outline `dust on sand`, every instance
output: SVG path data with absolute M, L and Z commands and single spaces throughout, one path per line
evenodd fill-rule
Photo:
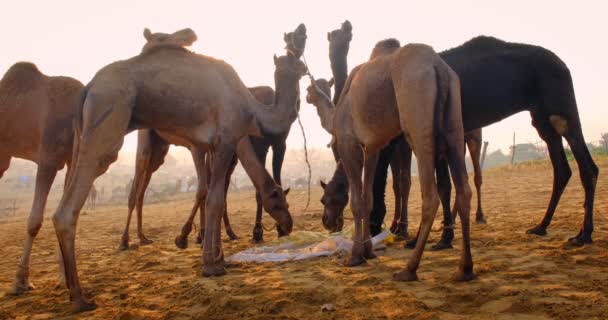
M 401 243 L 393 244 L 375 260 L 362 267 L 346 268 L 338 265 L 339 257 L 321 258 L 307 261 L 267 264 L 231 264 L 225 277 L 201 278 L 200 249 L 191 242 L 187 250 L 176 249 L 173 241 L 188 213 L 191 202 L 185 199 L 147 206 L 144 218 L 146 235 L 156 243 L 143 247 L 133 245 L 130 251 L 120 253 L 117 249 L 126 214 L 126 206 L 105 206 L 81 216 L 78 226 L 77 251 L 81 280 L 98 305 L 98 310 L 75 316 L 70 315 L 67 289 L 57 285 L 56 238 L 49 218 L 53 210 L 47 210 L 47 219 L 36 241 L 32 258 L 31 279 L 38 289 L 20 297 L 0 296 L 0 318 L 21 319 L 72 318 L 114 319 L 418 319 L 606 319 L 608 312 L 608 227 L 606 215 L 608 208 L 608 177 L 601 173 L 597 186 L 594 243 L 580 248 L 568 246 L 565 239 L 577 233 L 583 216 L 583 194 L 576 170 L 562 198 L 547 237 L 528 236 L 525 231 L 541 219 L 551 192 L 552 170 L 546 162 L 489 170 L 484 178 L 484 203 L 488 224 L 472 226 L 472 245 L 477 279 L 469 283 L 455 283 L 450 280 L 459 259 L 460 237 L 457 232 L 456 249 L 439 252 L 425 251 L 419 271 L 420 282 L 398 283 L 391 280 L 392 274 L 403 268 L 411 250 L 404 250 Z M 23 211 L 19 217 L 0 220 L 0 290 L 7 291 L 11 285 L 25 234 L 26 219 Z M 235 230 L 241 238 L 235 242 L 223 241 L 226 255 L 248 248 L 254 220 L 254 195 L 250 191 L 229 195 L 229 210 Z M 293 192 L 288 196 L 295 218 L 295 230 L 322 230 L 320 219 L 322 212 L 319 202 L 320 188 L 315 188 L 313 206 L 307 213 L 301 212 L 306 200 L 305 191 Z M 410 208 L 410 233 L 414 233 L 419 219 L 420 201 L 418 182 L 414 180 Z M 600 172 L 608 172 L 608 158 L 600 158 Z M 392 193 L 388 191 L 389 219 L 392 218 Z M 265 240 L 274 239 L 276 232 L 265 232 Z M 437 241 L 439 234 L 436 230 L 429 241 Z M 328 303 L 332 311 L 320 311 Z M 438 216 L 434 229 L 438 229 L 440 224 Z M 270 217 L 263 217 L 270 226 Z

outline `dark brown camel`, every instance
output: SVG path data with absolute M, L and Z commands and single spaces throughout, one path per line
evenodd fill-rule
M 464 135 L 460 105 L 460 91 L 458 77 L 429 46 L 412 44 L 400 48 L 397 41 L 391 39 L 376 47 L 372 59 L 352 72 L 347 81 L 348 89 L 343 92 L 333 120 L 327 128 L 334 133 L 340 158 L 349 182 L 351 207 L 355 218 L 355 239 L 352 253 L 346 264 L 350 266 L 358 265 L 375 256 L 371 244 L 369 216 L 373 205 L 372 186 L 380 149 L 396 137 L 404 135 L 417 156 L 423 202 L 420 238 L 405 270 L 394 275 L 396 280 L 411 281 L 417 279 L 416 272 L 439 202 L 434 174 L 436 161 L 447 158 L 457 190 L 456 205 L 462 221 L 463 247 L 460 265 L 454 279 L 465 281 L 474 278 L 469 235 L 469 214 L 471 194 L 464 162 Z M 313 86 L 312 97 L 322 109 L 332 105 L 331 101 Z
M 68 77 L 43 75 L 33 63 L 19 62 L 12 66 L 0 81 L 0 142 L 0 178 L 8 168 L 12 157 L 33 161 L 38 165 L 34 198 L 27 225 L 27 234 L 21 258 L 17 268 L 14 284 L 10 290 L 11 294 L 20 294 L 34 287 L 29 281 L 29 269 L 31 252 L 34 240 L 42 225 L 44 212 L 48 194 L 58 171 L 67 165 L 68 171 L 71 171 L 73 136 L 73 119 L 83 86 L 79 81 Z
M 271 111 L 277 106 L 262 106 L 251 94 L 232 67 L 223 61 L 193 53 L 183 48 L 197 40 L 193 30 L 186 29 L 170 35 L 178 42 L 161 43 L 130 59 L 115 62 L 101 69 L 87 86 L 82 105 L 78 110 L 75 129 L 78 137 L 73 168 L 67 180 L 66 188 L 53 219 L 65 266 L 66 280 L 75 313 L 93 309 L 97 306 L 85 296 L 78 279 L 75 251 L 75 229 L 80 211 L 86 199 L 87 193 L 96 177 L 103 173 L 116 158 L 125 134 L 130 131 L 147 128 L 188 141 L 211 154 L 211 174 L 206 206 L 206 229 L 202 255 L 204 276 L 221 275 L 225 273 L 221 241 L 220 219 L 223 212 L 225 197 L 225 179 L 235 152 L 261 193 L 265 209 L 275 218 L 284 232 L 289 233 L 293 224 L 282 189 L 274 182 L 255 156 L 249 141 L 241 139 L 249 135 L 260 135 L 261 130 L 268 132 L 282 132 L 287 125 Z M 151 33 L 147 30 L 144 35 L 149 38 Z
M 572 174 L 564 152 L 562 137 L 566 139 L 578 164 L 582 184 L 585 191 L 584 210 L 584 220 L 580 232 L 574 237 L 569 239 L 570 243 L 580 246 L 592 242 L 593 222 L 593 206 L 597 178 L 599 171 L 589 152 L 583 135 L 570 72 L 565 63 L 552 52 L 544 48 L 532 45 L 506 42 L 492 37 L 478 36 L 458 47 L 443 52 L 439 55 L 459 74 L 462 84 L 463 119 L 465 130 L 472 130 L 486 126 L 525 110 L 531 112 L 532 124 L 547 145 L 554 171 L 553 189 L 547 210 L 541 222 L 527 233 L 544 236 L 551 221 L 561 196 Z M 444 212 L 444 232 L 440 242 L 447 243 L 451 242 L 453 217 Z M 444 193 L 449 194 L 450 185 L 447 176 L 438 174 L 438 184 L 446 187 Z M 446 172 L 445 163 L 439 163 L 439 172 Z

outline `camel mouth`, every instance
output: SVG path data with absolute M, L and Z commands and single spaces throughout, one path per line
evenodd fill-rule
M 332 215 L 325 213 L 322 218 L 322 223 L 325 229 L 331 233 L 339 232 L 342 231 L 343 227 L 343 218 L 340 216 Z M 330 218 L 332 216 L 335 218 Z
M 293 222 L 290 218 L 288 221 L 280 224 L 277 224 L 276 227 L 279 239 L 281 237 L 282 237 L 290 235 L 293 229 Z

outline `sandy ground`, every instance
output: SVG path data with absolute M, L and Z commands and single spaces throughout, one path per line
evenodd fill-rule
M 576 169 L 558 209 L 547 237 L 526 236 L 525 230 L 535 225 L 543 215 L 551 190 L 551 170 L 547 163 L 526 164 L 488 171 L 484 179 L 484 205 L 489 224 L 472 226 L 472 245 L 477 279 L 469 283 L 455 283 L 450 280 L 459 258 L 460 241 L 459 230 L 455 250 L 425 253 L 418 273 L 420 281 L 412 283 L 398 283 L 391 280 L 392 274 L 402 268 L 411 251 L 403 249 L 401 242 L 393 244 L 375 260 L 362 267 L 346 268 L 338 265 L 338 257 L 320 258 L 308 261 L 270 264 L 232 264 L 225 277 L 208 279 L 201 277 L 200 249 L 191 242 L 187 250 L 176 249 L 173 241 L 189 211 L 190 199 L 183 199 L 147 206 L 144 223 L 147 236 L 156 242 L 150 246 L 134 246 L 126 253 L 117 250 L 126 214 L 126 206 L 100 207 L 81 216 L 78 227 L 77 250 L 81 280 L 85 289 L 95 297 L 99 309 L 75 317 L 98 319 L 432 319 L 608 319 L 608 175 L 608 158 L 598 160 L 600 171 L 596 199 L 594 244 L 579 248 L 568 246 L 566 239 L 576 234 L 582 221 L 582 190 Z M 50 219 L 51 208 L 35 244 L 32 260 L 31 279 L 38 289 L 20 297 L 0 295 L 0 319 L 24 319 L 71 318 L 67 289 L 57 286 L 56 240 Z M 0 221 L 0 290 L 7 291 L 11 285 L 25 233 L 25 212 L 20 216 Z M 240 193 L 229 196 L 229 208 L 235 230 L 241 238 L 235 242 L 224 241 L 224 248 L 227 255 L 248 248 L 254 220 L 254 194 Z M 311 209 L 303 214 L 306 197 L 304 191 L 293 191 L 289 196 L 296 230 L 321 230 L 320 188 L 315 187 Z M 412 193 L 410 234 L 419 221 L 420 204 L 418 184 L 415 180 Z M 330 303 L 335 311 L 321 312 L 321 306 Z M 265 232 L 266 240 L 276 238 L 276 232 Z M 438 240 L 439 232 L 432 232 L 431 242 Z M 392 210 L 392 192 L 388 192 L 388 203 Z M 266 226 L 272 223 L 265 215 Z M 434 228 L 439 229 L 439 216 Z

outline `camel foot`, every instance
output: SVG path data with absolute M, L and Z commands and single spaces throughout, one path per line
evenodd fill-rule
M 125 251 L 129 249 L 129 241 L 123 239 L 120 244 L 118 249 L 120 250 L 118 251 Z
M 454 275 L 452 278 L 454 281 L 461 282 L 467 282 L 472 280 L 475 279 L 475 275 L 473 271 L 472 270 L 468 271 L 461 270 L 459 269 Z
M 8 293 L 11 295 L 18 296 L 22 295 L 29 291 L 31 291 L 35 289 L 34 285 L 30 283 L 28 279 L 16 279 L 12 287 L 11 288 Z
M 238 238 L 238 237 L 234 232 L 232 229 L 227 229 L 226 232 L 231 242 L 232 241 L 237 240 Z
M 585 233 L 581 230 L 578 235 L 568 240 L 569 243 L 575 246 L 584 246 L 585 244 L 589 244 L 593 242 L 592 239 L 591 235 Z
M 531 229 L 527 230 L 527 234 L 531 234 L 541 236 L 546 236 L 547 234 L 546 227 L 543 227 L 539 225 Z
M 410 240 L 405 242 L 404 247 L 406 249 L 414 249 L 416 246 L 417 242 L 417 238 L 414 238 Z
M 94 301 L 81 297 L 82 298 L 73 301 L 72 304 L 72 311 L 73 313 L 77 313 L 89 311 L 94 310 L 98 307 L 97 306 Z
M 256 224 L 253 231 L 253 235 L 252 240 L 251 242 L 255 243 L 259 243 L 263 241 L 263 230 L 261 225 L 260 224 Z
M 187 237 L 180 235 L 175 238 L 175 243 L 176 247 L 182 249 L 186 249 L 188 246 L 188 242 Z
M 453 248 L 452 241 L 450 240 L 446 240 L 444 241 L 443 239 L 439 241 L 439 242 L 432 246 L 430 250 L 433 251 L 438 251 L 447 249 L 451 249 Z
M 140 238 L 140 246 L 142 246 L 149 245 L 153 243 L 153 241 L 148 239 L 144 236 L 143 236 L 141 237 Z
M 195 244 L 202 244 L 202 240 L 203 236 L 202 237 L 201 233 L 198 233 L 196 238 L 195 240 Z
M 344 259 L 343 264 L 345 266 L 349 267 L 353 267 L 361 265 L 366 263 L 366 260 L 364 256 L 362 255 L 352 255 Z
M 416 271 L 410 271 L 406 269 L 402 270 L 403 271 L 398 272 L 393 275 L 393 280 L 395 281 L 406 282 L 417 281 L 418 279 Z
M 216 264 L 214 265 L 204 265 L 203 270 L 203 274 L 202 272 L 203 277 L 208 277 L 221 276 L 226 274 L 227 273 L 225 268 L 222 264 L 218 265 Z
M 390 229 L 391 233 L 395 235 L 398 239 L 406 239 L 408 238 L 408 234 L 407 225 L 403 223 L 399 223 L 394 221 Z
M 365 250 L 364 254 L 364 258 L 367 260 L 376 259 L 377 257 L 377 255 L 372 251 L 374 250 L 370 248 L 369 250 Z

